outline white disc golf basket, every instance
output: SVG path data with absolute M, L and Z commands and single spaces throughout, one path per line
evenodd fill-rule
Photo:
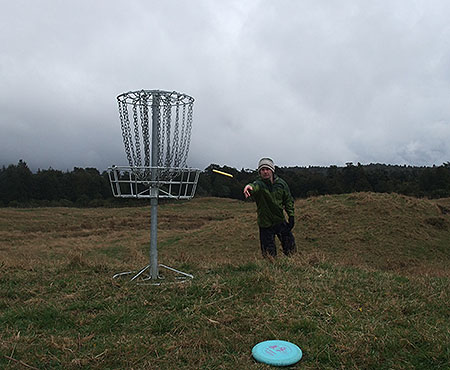
M 110 166 L 108 171 L 112 192 L 115 197 L 128 198 L 145 198 L 150 199 L 151 209 L 151 219 L 149 264 L 137 271 L 131 271 L 115 274 L 114 278 L 128 275 L 132 275 L 131 281 L 143 283 L 160 284 L 162 280 L 159 271 L 159 266 L 176 273 L 178 281 L 193 279 L 192 275 L 158 263 L 157 242 L 157 217 L 158 199 L 190 199 L 194 196 L 199 176 L 200 170 L 186 167 L 189 148 L 192 123 L 194 98 L 182 93 L 156 90 L 141 90 L 124 93 L 117 97 L 123 142 L 129 166 Z

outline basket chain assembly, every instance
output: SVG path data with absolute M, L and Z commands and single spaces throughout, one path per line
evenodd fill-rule
M 189 150 L 193 116 L 193 105 L 194 99 L 184 94 L 154 90 L 142 90 L 134 92 L 128 92 L 117 97 L 121 123 L 122 137 L 128 162 L 131 167 L 145 167 L 155 163 L 151 157 L 151 135 L 157 135 L 157 166 L 168 168 L 185 168 Z M 150 131 L 150 111 L 152 116 L 151 121 L 155 121 L 156 132 Z M 170 175 L 167 170 L 165 176 Z

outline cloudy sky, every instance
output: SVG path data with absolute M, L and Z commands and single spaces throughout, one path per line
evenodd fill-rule
M 446 0 L 226 0 L 120 0 L 14 0 L 0 1 L 0 165 L 16 164 L 22 158 L 31 168 L 71 170 L 75 167 L 95 167 L 102 170 L 113 164 L 127 164 L 123 146 L 116 100 L 117 95 L 130 90 L 155 89 L 183 92 L 195 98 L 194 117 L 188 165 L 202 169 L 212 163 L 240 168 L 254 168 L 260 156 L 271 156 L 279 166 L 342 165 L 348 162 L 424 165 L 439 165 L 450 160 L 450 2 Z

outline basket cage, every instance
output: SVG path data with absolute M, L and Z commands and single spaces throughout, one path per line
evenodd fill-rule
M 196 189 L 200 172 L 200 169 L 184 168 L 146 167 L 135 167 L 113 166 L 107 169 L 112 192 L 115 197 L 130 198 L 159 198 L 182 199 L 190 199 L 194 196 Z

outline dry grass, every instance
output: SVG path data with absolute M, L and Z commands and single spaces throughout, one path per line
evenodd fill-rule
M 0 368 L 59 368 L 202 369 L 269 368 L 253 361 L 250 356 L 251 347 L 261 340 L 277 338 L 294 341 L 306 354 L 298 366 L 305 369 L 369 368 L 402 369 L 445 369 L 450 359 L 449 295 L 450 227 L 449 200 L 432 201 L 385 194 L 360 193 L 340 196 L 325 196 L 296 201 L 297 223 L 295 232 L 299 253 L 291 259 L 280 256 L 273 262 L 261 260 L 254 204 L 224 199 L 201 198 L 159 206 L 158 246 L 160 262 L 194 274 L 195 278 L 189 283 L 156 287 L 131 285 L 111 278 L 114 273 L 140 267 L 148 263 L 150 208 L 90 209 L 54 208 L 30 209 L 0 209 Z

